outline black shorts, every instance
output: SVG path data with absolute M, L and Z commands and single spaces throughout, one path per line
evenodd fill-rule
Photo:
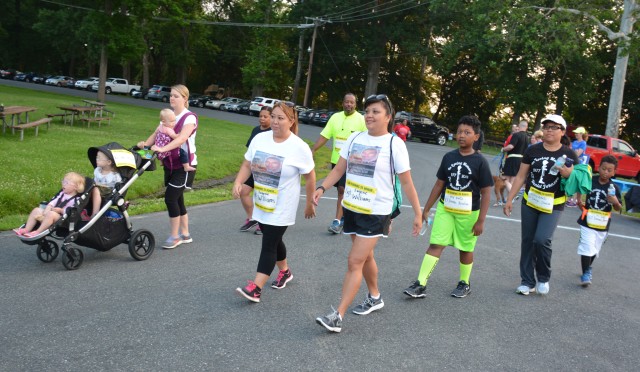
M 503 172 L 504 176 L 516 176 L 519 170 L 522 159 L 522 157 L 508 157 L 506 160 L 503 168 Z
M 357 213 L 343 207 L 344 219 L 343 233 L 349 235 L 353 234 L 364 237 L 387 237 L 389 233 L 389 229 L 391 221 L 390 215 L 369 215 Z
M 254 186 L 254 179 L 252 174 L 251 173 L 249 177 L 244 183 L 244 184 L 252 188 L 253 190 Z
M 345 172 L 339 180 L 334 185 L 335 188 L 340 187 L 344 188 L 346 184 L 346 170 Z M 332 169 L 335 168 L 336 164 L 332 164 Z

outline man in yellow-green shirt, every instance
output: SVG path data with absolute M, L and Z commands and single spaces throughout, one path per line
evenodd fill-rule
M 356 96 L 352 93 L 348 93 L 344 96 L 343 103 L 343 111 L 334 114 L 331 117 L 312 148 L 313 153 L 326 144 L 329 139 L 333 139 L 333 149 L 331 157 L 332 168 L 336 166 L 340 156 L 339 154 L 342 146 L 349 146 L 346 142 L 350 135 L 354 132 L 367 131 L 364 118 L 360 113 L 356 111 Z M 338 194 L 336 217 L 328 227 L 329 233 L 338 234 L 342 231 L 343 223 L 343 213 L 341 203 L 343 198 L 346 179 L 346 171 L 345 174 L 334 186 L 337 188 Z

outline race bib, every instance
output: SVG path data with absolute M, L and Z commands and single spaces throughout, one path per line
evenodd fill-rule
M 588 227 L 596 229 L 603 230 L 607 227 L 611 212 L 606 212 L 597 210 L 589 209 L 587 213 L 586 220 Z
M 336 136 L 334 140 L 334 145 L 335 151 L 339 153 L 345 142 L 346 142 L 347 138 L 343 138 L 339 137 Z
M 111 153 L 113 157 L 115 165 L 118 167 L 128 167 L 136 169 L 136 164 L 134 156 L 130 151 L 122 149 L 111 149 Z
M 254 203 L 257 208 L 268 213 L 273 213 L 276 206 L 278 193 L 278 189 L 271 188 L 266 186 L 255 183 L 254 186 Z
M 342 203 L 344 207 L 352 211 L 363 214 L 372 214 L 372 210 L 377 191 L 376 188 L 361 184 L 348 179 L 347 180 L 344 195 Z
M 457 191 L 446 188 L 444 202 L 444 206 L 445 210 L 452 213 L 461 214 L 471 214 L 472 208 L 472 192 L 468 191 Z
M 541 191 L 532 186 L 531 186 L 527 195 L 527 206 L 533 208 L 542 212 L 551 214 L 553 212 L 554 200 L 554 193 Z

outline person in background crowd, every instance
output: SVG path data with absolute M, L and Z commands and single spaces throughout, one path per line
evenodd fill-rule
M 355 132 L 361 132 L 367 130 L 363 116 L 356 109 L 356 96 L 352 93 L 346 93 L 343 99 L 343 111 L 333 114 L 325 126 L 312 148 L 313 155 L 320 148 L 326 144 L 330 138 L 333 142 L 333 148 L 331 158 L 332 167 L 334 169 L 340 157 L 341 149 L 350 135 Z M 334 234 L 339 234 L 342 230 L 344 222 L 341 203 L 344 195 L 346 176 L 339 179 L 334 186 L 337 188 L 338 193 L 335 218 L 329 226 L 328 231 Z

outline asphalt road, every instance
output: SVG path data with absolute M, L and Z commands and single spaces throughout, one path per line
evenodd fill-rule
M 640 340 L 640 290 L 635 282 L 640 247 L 639 220 L 615 214 L 610 236 L 594 266 L 594 284 L 586 290 L 579 286 L 580 265 L 576 251 L 578 236 L 576 209 L 566 209 L 555 235 L 550 295 L 521 297 L 513 292 L 519 283 L 518 271 L 520 224 L 518 207 L 509 219 L 497 208 L 490 208 L 484 233 L 478 241 L 471 281 L 472 294 L 462 300 L 448 296 L 458 281 L 457 251 L 447 247 L 428 284 L 428 298 L 413 300 L 401 293 L 416 277 L 429 237 L 410 237 L 410 209 L 403 209 L 389 238 L 380 241 L 376 249 L 380 287 L 386 307 L 367 316 L 346 315 L 341 334 L 329 334 L 313 320 L 338 304 L 350 244 L 348 237 L 328 235 L 326 228 L 335 210 L 335 190 L 330 190 L 318 208 L 315 220 L 300 219 L 284 235 L 294 279 L 282 290 L 264 289 L 262 303 L 252 304 L 236 295 L 234 289 L 254 277 L 261 237 L 237 231 L 245 217 L 238 200 L 188 208 L 194 243 L 171 250 L 157 249 L 147 261 L 134 261 L 123 244 L 106 253 L 84 248 L 85 261 L 78 271 L 66 271 L 59 260 L 45 265 L 37 259 L 34 247 L 23 245 L 11 232 L 0 233 L 0 315 L 0 371 L 65 371 L 284 370 L 364 370 L 585 371 L 632 371 L 638 368 L 637 346 Z M 415 184 L 423 204 L 435 180 L 435 170 L 447 148 L 408 142 Z M 167 213 L 157 213 L 133 217 L 134 228 L 150 229 L 160 243 L 166 237 Z M 254 125 L 256 118 L 203 110 L 208 115 L 243 119 Z M 320 129 L 302 125 L 301 136 L 315 140 Z M 361 301 L 367 290 L 362 288 L 356 301 Z M 157 104 L 138 100 L 142 104 Z

